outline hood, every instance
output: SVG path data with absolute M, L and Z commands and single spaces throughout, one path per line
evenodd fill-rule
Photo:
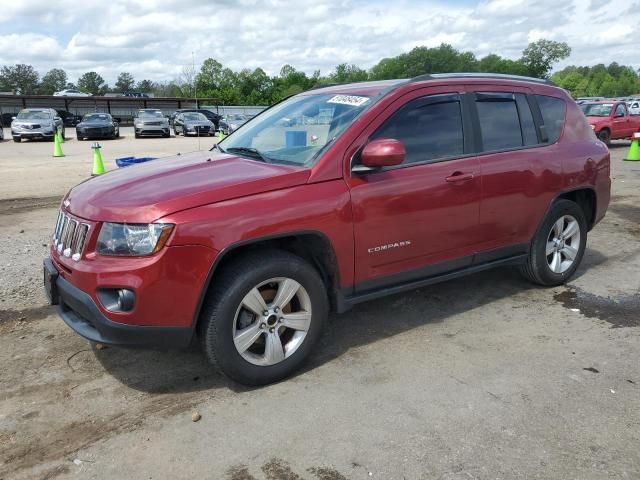
M 148 223 L 174 212 L 231 199 L 305 184 L 310 174 L 309 168 L 303 168 L 265 163 L 221 153 L 205 151 L 170 157 L 116 170 L 91 179 L 74 187 L 66 198 L 71 213 L 87 220 L 138 223 Z
M 20 119 L 16 118 L 16 119 L 12 121 L 12 124 L 17 125 L 49 125 L 54 123 L 54 119 Z
M 200 120 L 194 121 L 188 120 L 184 122 L 185 127 L 186 126 L 210 126 L 213 124 L 207 120 Z

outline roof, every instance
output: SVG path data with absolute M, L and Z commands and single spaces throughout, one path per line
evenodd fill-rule
M 304 94 L 334 93 L 339 94 L 352 94 L 372 96 L 380 94 L 386 91 L 392 90 L 402 85 L 419 82 L 451 80 L 505 80 L 519 82 L 532 83 L 551 86 L 556 86 L 550 80 L 524 76 L 503 74 L 468 72 L 454 73 L 426 74 L 409 79 L 400 79 L 351 83 L 331 85 L 310 90 L 303 93 Z

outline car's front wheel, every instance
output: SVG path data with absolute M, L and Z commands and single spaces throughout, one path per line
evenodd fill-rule
M 255 386 L 271 383 L 287 377 L 297 369 L 308 356 L 319 337 L 328 312 L 327 293 L 323 282 L 315 268 L 299 257 L 286 252 L 270 250 L 250 253 L 225 267 L 223 272 L 214 280 L 214 285 L 207 298 L 199 330 L 206 355 L 210 361 L 215 364 L 229 377 L 242 384 Z
M 587 223 L 582 208 L 574 202 L 566 199 L 560 199 L 553 204 L 543 223 L 532 242 L 526 263 L 521 267 L 521 271 L 526 278 L 535 283 L 546 286 L 556 286 L 565 283 L 576 271 L 582 259 L 586 247 L 587 233 Z

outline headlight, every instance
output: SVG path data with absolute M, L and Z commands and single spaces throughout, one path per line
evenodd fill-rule
M 595 125 L 591 125 L 592 130 L 595 130 Z
M 173 229 L 173 224 L 154 223 L 150 224 L 137 224 L 105 223 L 102 225 L 97 244 L 97 250 L 99 254 L 104 255 L 131 256 L 142 256 L 151 255 L 159 251 L 165 244 Z

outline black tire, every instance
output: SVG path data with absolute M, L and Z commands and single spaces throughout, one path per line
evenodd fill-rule
M 610 134 L 609 130 L 605 129 L 602 129 L 597 135 L 598 139 L 600 140 L 608 146 L 610 145 L 611 141 Z
M 140 136 L 138 133 L 134 133 L 134 137 L 137 139 L 141 137 Z
M 178 132 L 176 128 L 175 127 L 174 125 L 174 134 L 177 138 L 178 135 Z
M 21 137 L 13 137 L 13 141 L 19 143 L 21 142 Z
M 226 375 L 237 382 L 245 385 L 254 386 L 264 385 L 278 381 L 290 375 L 299 368 L 308 356 L 321 334 L 328 312 L 328 300 L 324 283 L 316 270 L 309 264 L 298 256 L 278 250 L 263 250 L 246 254 L 226 266 L 222 272 L 214 278 L 212 287 L 207 295 L 198 327 L 201 342 L 208 360 L 215 365 Z M 262 282 L 277 277 L 285 277 L 293 279 L 302 285 L 310 297 L 312 313 L 311 322 L 305 338 L 293 354 L 276 364 L 267 366 L 256 365 L 243 358 L 236 348 L 233 339 L 233 326 L 239 306 L 247 293 Z
M 61 130 L 61 135 L 63 140 L 66 140 L 66 135 L 65 130 L 63 127 Z
M 77 140 L 79 141 L 83 141 L 84 139 L 82 136 L 78 135 L 77 136 Z
M 585 251 L 587 238 L 587 224 L 584 212 L 580 206 L 571 200 L 561 199 L 553 204 L 545 219 L 533 239 L 528 257 L 524 265 L 519 268 L 525 278 L 534 283 L 544 286 L 557 286 L 563 284 L 571 278 L 579 266 Z M 551 270 L 546 254 L 546 247 L 549 236 L 555 223 L 566 214 L 576 218 L 579 227 L 580 239 L 578 246 L 578 251 L 571 266 L 565 271 L 561 273 L 556 273 Z

